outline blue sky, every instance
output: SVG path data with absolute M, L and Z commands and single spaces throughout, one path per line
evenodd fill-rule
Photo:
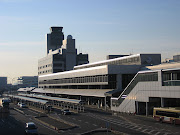
M 45 36 L 48 33 L 51 26 L 62 26 L 65 37 L 70 34 L 76 39 L 76 46 L 79 52 L 85 53 L 89 53 L 90 62 L 93 62 L 105 59 L 107 54 L 114 54 L 161 53 L 162 55 L 162 59 L 168 58 L 172 58 L 173 55 L 180 53 L 180 26 L 179 28 L 180 20 L 180 0 L 100 0 L 24 0 L 0 0 L 0 59 L 1 63 L 0 70 L 0 76 L 7 76 L 11 78 L 28 75 L 37 75 L 38 59 L 44 57 L 46 45 Z

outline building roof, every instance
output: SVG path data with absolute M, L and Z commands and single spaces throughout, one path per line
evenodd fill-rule
M 172 62 L 170 63 L 165 63 L 153 66 L 147 66 L 142 68 L 141 71 L 148 70 L 162 70 L 165 69 L 163 70 L 169 69 L 173 69 L 180 68 L 180 63 L 176 62 Z
M 41 80 L 41 78 L 47 78 L 47 80 L 52 79 L 57 79 L 57 76 L 59 76 L 59 78 L 68 78 L 79 77 L 81 73 L 83 77 L 84 76 L 87 76 L 88 74 L 93 75 L 93 74 L 96 75 L 103 75 L 108 73 L 108 72 L 107 68 L 108 69 L 107 65 L 103 65 L 105 66 L 94 67 L 85 69 L 74 70 L 62 72 L 50 74 L 44 75 L 39 76 L 39 80 Z
M 48 103 L 48 101 L 46 100 L 39 99 L 26 97 L 21 96 L 9 95 L 9 97 L 17 98 L 23 100 L 34 102 L 44 104 Z
M 43 89 L 45 90 L 41 89 L 36 89 L 31 92 L 38 93 L 47 93 L 58 94 L 73 95 L 89 96 L 100 97 L 105 97 L 105 93 L 114 90 L 112 89 Z
M 82 68 L 87 66 L 91 66 L 104 63 L 110 62 L 118 60 L 121 60 L 134 57 L 140 56 L 140 54 L 134 54 L 136 55 L 126 56 L 117 58 L 105 60 L 97 62 L 86 64 L 75 66 L 74 69 Z
M 48 100 L 59 101 L 64 102 L 77 104 L 81 103 L 81 100 L 73 99 L 64 98 L 54 97 L 46 96 L 42 95 L 30 94 L 23 94 L 19 93 L 18 95 L 22 96 L 31 97 L 42 99 Z
M 102 65 L 104 66 L 100 66 L 88 68 L 74 70 L 61 72 L 57 73 L 50 74 L 44 75 L 39 76 L 39 81 L 44 80 L 58 79 L 67 78 L 73 78 L 77 77 L 92 76 L 102 75 L 113 74 L 117 74 L 122 73 L 120 74 L 136 73 L 138 72 L 141 66 L 142 65 Z M 127 70 L 124 70 L 125 69 Z

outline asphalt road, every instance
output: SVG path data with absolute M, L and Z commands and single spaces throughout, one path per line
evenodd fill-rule
M 20 121 L 19 123 L 16 119 L 15 120 L 13 116 L 9 116 L 5 118 L 1 118 L 0 121 L 0 135 L 12 135 L 16 134 L 19 135 L 23 135 L 24 133 L 24 127 Z
M 69 124 L 76 125 L 76 128 L 62 129 L 58 131 L 34 119 L 34 117 L 38 116 L 42 114 L 34 110 L 32 110 L 28 108 L 17 108 L 19 107 L 12 105 L 16 108 L 19 109 L 24 113 L 21 113 L 15 110 L 11 109 L 10 112 L 10 116 L 6 118 L 1 118 L 0 120 L 0 135 L 1 135 L 1 133 L 7 135 L 19 135 L 24 134 L 24 127 L 26 122 L 30 122 L 31 121 L 35 123 L 37 125 L 39 134 L 42 135 L 56 135 L 60 134 L 67 135 L 74 135 L 83 133 L 101 128 L 106 128 L 123 133 L 135 135 L 144 135 L 148 134 L 159 135 L 179 135 L 180 133 L 180 129 L 179 131 L 180 126 L 176 126 L 164 123 L 160 123 L 156 122 L 151 118 L 150 117 L 136 116 L 123 115 L 119 117 L 113 116 L 109 113 L 95 109 L 89 109 L 87 108 L 85 113 L 77 113 L 79 114 L 74 113 L 71 115 L 62 115 L 60 110 L 59 109 L 55 109 L 53 110 L 55 111 L 50 114 L 49 115 L 57 120 L 62 120 L 69 123 Z M 48 120 L 44 120 L 50 124 L 54 123 L 52 122 L 54 121 L 48 121 Z M 45 119 L 47 118 L 42 118 Z

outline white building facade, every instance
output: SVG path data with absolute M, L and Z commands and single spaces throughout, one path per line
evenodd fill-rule
M 150 66 L 142 69 L 145 71 L 139 71 L 124 90 L 120 95 L 118 98 L 112 97 L 111 100 L 111 110 L 115 112 L 121 112 L 141 114 L 148 115 L 152 115 L 153 106 L 154 107 L 180 107 L 180 63 L 167 63 L 169 64 L 164 64 L 156 66 Z

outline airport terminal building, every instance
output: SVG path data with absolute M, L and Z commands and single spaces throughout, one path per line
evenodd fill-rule
M 99 107 L 110 107 L 111 103 L 111 97 L 118 97 L 120 94 L 126 87 L 133 78 L 142 67 L 149 65 L 156 65 L 161 63 L 161 54 L 137 54 L 135 55 L 125 56 L 123 57 L 111 59 L 93 63 L 76 66 L 75 65 L 74 70 L 44 75 L 40 75 L 38 81 L 39 79 L 39 88 L 32 91 L 34 93 L 43 93 L 47 95 L 57 95 L 61 97 L 70 98 L 80 99 L 85 101 L 89 105 L 96 105 Z

